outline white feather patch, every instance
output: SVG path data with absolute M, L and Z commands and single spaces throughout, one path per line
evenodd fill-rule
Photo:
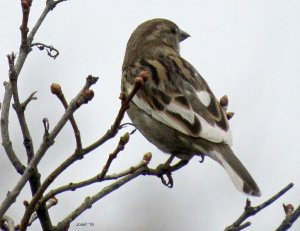
M 170 127 L 175 129 L 183 133 L 188 135 L 188 134 L 184 127 L 183 127 L 178 123 L 177 123 L 169 116 L 165 113 L 161 111 L 157 111 L 151 108 L 148 103 L 147 103 L 136 96 L 131 100 L 136 104 L 137 108 L 138 107 L 146 113 L 151 116 L 155 119 Z
M 211 102 L 211 97 L 209 93 L 205 91 L 200 91 L 196 93 L 198 94 L 197 95 L 199 99 L 202 103 L 204 105 L 207 107 L 208 107 L 208 106 Z
M 194 114 L 195 114 L 193 110 L 191 109 L 186 109 L 186 108 L 176 104 L 172 102 L 167 106 L 167 110 L 168 110 L 175 113 L 179 114 L 187 121 L 191 124 L 194 124 Z
M 170 116 L 163 111 L 154 110 L 143 100 L 135 96 L 133 99 L 133 101 L 136 105 L 138 107 L 146 113 L 151 116 L 155 119 L 187 135 L 195 137 L 200 137 L 215 143 L 219 143 L 223 142 L 229 145 L 232 143 L 232 138 L 230 128 L 227 132 L 218 127 L 210 124 L 202 117 L 194 112 L 192 109 L 187 109 L 177 104 L 171 102 L 166 108 L 168 110 L 175 113 L 179 114 L 187 121 L 191 124 L 194 124 L 194 120 L 195 114 L 200 121 L 201 127 L 200 134 L 193 134 L 184 126 L 176 121 Z
M 230 147 L 232 144 L 232 137 L 231 130 L 229 129 L 226 131 L 225 131 L 217 126 L 209 124 L 204 118 L 197 114 L 196 114 L 201 124 L 201 128 L 200 137 L 201 137 L 212 142 L 217 143 L 223 142 L 229 145 Z

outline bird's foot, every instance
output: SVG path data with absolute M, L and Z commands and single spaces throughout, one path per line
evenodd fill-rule
M 174 181 L 173 181 L 171 168 L 171 164 L 175 157 L 175 155 L 171 155 L 165 163 L 161 164 L 157 167 L 157 171 L 158 169 L 160 173 L 159 172 L 158 177 L 160 177 L 162 183 L 166 186 L 170 188 L 174 187 L 173 186 Z M 164 174 L 167 178 L 167 181 L 164 177 Z
M 178 162 L 176 164 L 172 165 L 171 164 L 175 157 L 175 155 L 171 155 L 171 156 L 165 163 L 158 166 L 157 169 L 159 172 L 160 173 L 156 176 L 160 177 L 162 183 L 166 186 L 170 188 L 172 188 L 174 184 L 174 182 L 172 176 L 172 172 L 177 170 L 188 164 L 189 160 L 190 159 L 182 159 Z M 165 175 L 167 179 L 164 178 Z

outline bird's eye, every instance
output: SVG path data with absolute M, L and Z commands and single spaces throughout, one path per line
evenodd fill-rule
M 177 32 L 177 28 L 173 27 L 171 29 L 171 33 L 174 34 L 178 33 Z

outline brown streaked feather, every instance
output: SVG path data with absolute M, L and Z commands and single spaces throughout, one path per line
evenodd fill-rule
M 227 120 L 221 107 L 209 88 L 206 82 L 194 68 L 193 66 L 179 56 L 170 55 L 156 59 L 142 59 L 137 61 L 136 66 L 140 71 L 145 70 L 149 72 L 150 78 L 137 94 L 137 97 L 148 99 L 141 101 L 139 107 L 147 107 L 145 103 L 155 110 L 150 113 L 156 119 L 176 129 L 185 134 L 195 137 L 199 137 L 213 141 L 213 135 L 206 135 L 212 130 L 219 136 L 223 136 L 229 130 Z M 211 98 L 210 104 L 206 107 L 197 96 L 197 91 L 207 91 Z M 220 142 L 227 139 L 218 137 L 215 141 Z M 224 131 L 224 134 L 217 131 L 217 128 Z M 159 77 L 163 74 L 163 78 Z M 228 140 L 232 139 L 228 136 Z M 204 121 L 206 125 L 202 124 Z M 201 133 L 202 129 L 204 133 Z
M 184 118 L 181 114 L 177 113 L 167 110 L 166 109 L 166 114 L 167 114 L 172 117 L 179 123 L 183 125 L 187 130 L 193 132 L 191 133 L 196 135 L 200 133 L 201 129 L 201 125 L 199 120 L 195 115 L 194 117 L 194 121 L 195 122 L 191 123 Z
M 178 97 L 174 97 L 175 103 L 179 103 L 180 105 L 187 108 L 188 110 L 190 107 L 190 105 L 186 98 L 183 96 L 176 96 Z

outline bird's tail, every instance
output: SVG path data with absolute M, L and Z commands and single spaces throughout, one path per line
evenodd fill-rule
M 224 144 L 218 144 L 220 145 L 216 145 L 214 150 L 210 151 L 210 156 L 215 160 L 222 165 L 230 177 L 236 188 L 240 191 L 246 194 L 254 196 L 260 196 L 261 194 L 260 190 L 254 180 L 238 158 L 235 155 L 228 145 Z

